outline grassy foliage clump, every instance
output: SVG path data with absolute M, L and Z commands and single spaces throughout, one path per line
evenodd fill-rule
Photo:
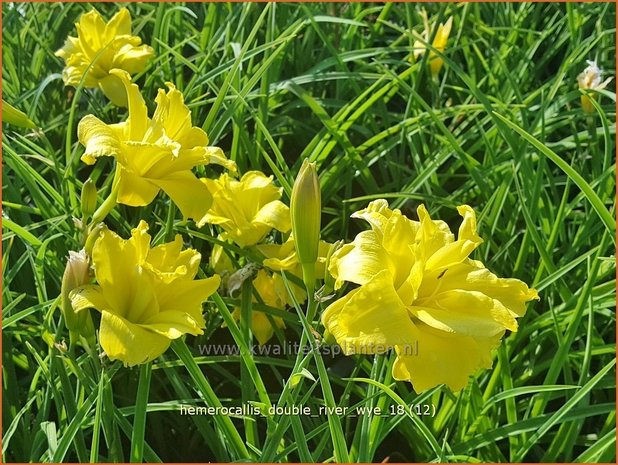
M 615 69 L 615 3 L 316 4 L 130 3 L 134 32 L 155 49 L 147 71 L 134 77 L 149 104 L 168 80 L 183 92 L 194 120 L 239 168 L 240 173 L 261 169 L 283 188 L 283 200 L 288 204 L 294 179 L 305 157 L 317 163 L 322 189 L 322 239 L 351 241 L 363 226 L 349 215 L 381 197 L 413 219 L 419 203 L 454 227 L 459 224 L 455 207 L 466 203 L 476 210 L 483 243 L 474 255 L 497 275 L 517 277 L 538 290 L 542 300 L 530 305 L 517 333 L 509 334 L 495 353 L 492 369 L 479 372 L 459 394 L 441 386 L 417 395 L 408 383 L 391 380 L 392 355 L 323 357 L 323 367 L 310 356 L 200 353 L 204 345 L 254 344 L 221 324 L 241 299 L 227 296 L 206 303 L 206 334 L 177 342 L 145 372 L 64 348 L 66 333 L 59 309 L 60 282 L 69 251 L 81 248 L 78 217 L 81 186 L 90 177 L 97 185 L 100 204 L 111 188 L 112 159 L 102 159 L 91 168 L 79 161 L 84 148 L 77 142 L 76 122 L 90 112 L 109 124 L 125 119 L 125 110 L 112 106 L 99 90 L 64 87 L 56 51 L 74 31 L 73 23 L 94 5 L 83 3 L 3 3 L 3 99 L 27 114 L 40 130 L 3 125 L 2 218 L 3 462 L 124 461 L 140 456 L 149 461 L 315 461 L 614 462 L 615 457 L 615 83 L 596 95 L 593 114 L 582 113 L 576 77 L 592 59 L 611 76 Z M 203 273 L 218 232 L 187 223 L 167 197 L 161 195 L 146 208 L 117 207 L 105 222 L 125 238 L 141 219 L 159 227 L 150 231 L 159 244 L 179 234 L 203 255 Z M 305 405 L 316 411 L 331 401 L 349 411 L 338 417 L 276 415 L 272 417 L 182 415 L 181 405 Z M 427 53 L 415 61 L 412 47 L 424 28 L 421 9 L 426 8 L 431 28 L 453 15 L 453 26 L 437 81 L 431 78 Z M 284 344 L 312 336 L 294 311 L 263 308 L 286 322 L 269 344 Z M 356 407 L 381 407 L 385 416 L 356 415 Z M 106 19 L 119 9 L 119 4 L 94 4 Z M 147 414 L 144 438 L 132 431 L 135 420 Z M 149 378 L 146 411 L 136 401 Z M 402 413 L 401 405 L 421 407 Z M 209 166 L 201 174 L 217 174 Z

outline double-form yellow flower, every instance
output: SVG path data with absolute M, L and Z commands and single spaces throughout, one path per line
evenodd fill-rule
M 205 279 L 195 280 L 201 257 L 199 253 L 192 249 L 181 250 L 183 245 L 181 236 L 177 235 L 174 241 L 151 248 L 147 225 L 143 220 L 132 232 L 131 239 L 125 240 L 105 228 L 92 249 L 92 260 L 97 284 L 84 285 L 73 290 L 70 294 L 73 309 L 78 314 L 92 307 L 102 313 L 99 337 L 101 346 L 111 360 L 121 360 L 127 367 L 148 362 L 162 354 L 169 346 L 171 341 L 185 334 L 200 335 L 205 324 L 202 314 L 202 303 L 217 290 L 221 280 L 218 275 Z
M 115 185 L 118 203 L 133 206 L 144 206 L 151 202 L 160 190 L 164 190 L 178 207 L 185 218 L 193 218 L 200 226 L 212 202 L 212 197 L 207 188 L 191 171 L 194 166 L 216 163 L 235 171 L 235 163 L 227 159 L 219 147 L 208 146 L 209 141 L 207 135 L 201 128 L 192 126 L 191 113 L 185 104 L 182 93 L 169 82 L 167 93 L 160 88 L 155 101 L 157 105 L 153 117 L 149 119 L 146 105 L 137 85 L 131 83 L 130 76 L 122 70 L 111 70 L 112 74 L 117 77 L 125 88 L 129 101 L 128 118 L 125 122 L 107 125 L 93 115 L 88 115 L 81 120 L 78 126 L 79 141 L 86 147 L 81 160 L 90 165 L 100 156 L 113 156 L 117 161 Z
M 226 240 L 231 240 L 243 248 L 257 244 L 273 229 L 283 232 L 289 231 L 291 227 L 289 208 L 280 201 L 282 190 L 274 185 L 272 176 L 268 177 L 259 171 L 249 171 L 243 175 L 240 180 L 233 179 L 224 173 L 217 180 L 207 179 L 201 179 L 204 187 L 209 191 L 213 198 L 212 206 L 204 218 L 202 223 L 214 224 L 219 226 L 225 231 L 220 235 Z
M 106 24 L 98 11 L 94 10 L 82 15 L 76 25 L 77 37 L 68 36 L 64 46 L 56 52 L 56 56 L 63 58 L 66 65 L 63 71 L 63 80 L 66 86 L 78 86 L 83 77 L 83 85 L 87 88 L 94 88 L 99 87 L 115 105 L 127 107 L 127 96 L 124 88 L 117 76 L 110 72 L 113 69 L 121 69 L 131 74 L 138 73 L 144 69 L 147 62 L 153 54 L 153 49 L 147 45 L 142 45 L 139 37 L 131 35 L 131 18 L 127 8 L 123 8 Z
M 518 331 L 517 318 L 523 316 L 526 310 L 525 302 L 539 298 L 536 291 L 517 279 L 501 279 L 493 274 L 480 262 L 469 258 L 470 254 L 482 241 L 477 232 L 475 212 L 468 206 L 459 206 L 458 210 L 463 219 L 456 240 L 446 223 L 431 219 L 423 204 L 418 209 L 419 221 L 412 221 L 396 210 L 389 209 L 386 200 L 372 201 L 367 208 L 351 215 L 369 222 L 372 229 L 358 234 L 353 242 L 342 247 L 331 256 L 329 271 L 335 277 L 337 289 L 346 281 L 360 285 L 329 306 L 321 317 L 326 328 L 336 339 L 346 354 L 361 353 L 380 353 L 394 348 L 397 354 L 393 369 L 393 378 L 411 381 L 417 393 L 443 383 L 456 391 L 466 386 L 469 376 L 479 368 L 492 366 L 490 351 L 498 345 L 506 330 Z

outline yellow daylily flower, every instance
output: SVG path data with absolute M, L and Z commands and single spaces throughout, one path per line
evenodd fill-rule
M 392 373 L 395 379 L 411 381 L 416 391 L 420 392 L 443 383 L 456 391 L 466 386 L 468 379 L 477 369 L 491 367 L 491 350 L 498 345 L 506 330 L 518 331 L 517 318 L 524 315 L 527 301 L 539 298 L 536 291 L 517 279 L 498 278 L 480 262 L 469 258 L 470 253 L 483 241 L 477 234 L 476 218 L 473 209 L 466 205 L 457 208 L 463 219 L 456 239 L 446 223 L 431 219 L 423 204 L 417 208 L 419 221 L 410 220 L 398 210 L 391 210 L 386 200 L 380 199 L 370 203 L 366 209 L 354 213 L 352 217 L 364 219 L 371 225 L 371 230 L 359 233 L 353 242 L 335 251 L 330 259 L 329 270 L 336 280 L 335 287 L 340 288 L 346 280 L 360 286 L 329 306 L 322 315 L 322 321 L 328 332 L 334 336 L 346 354 L 361 353 L 380 353 L 394 348 L 398 355 Z
M 63 80 L 66 86 L 78 86 L 83 77 L 84 87 L 91 88 L 99 87 L 103 92 L 116 106 L 127 107 L 127 96 L 124 88 L 118 77 L 109 72 L 115 68 L 124 70 L 131 74 L 141 72 L 145 67 L 147 62 L 153 54 L 153 49 L 147 45 L 142 45 L 139 37 L 131 35 L 131 17 L 127 8 L 122 8 L 107 24 L 96 9 L 82 15 L 75 25 L 77 30 L 77 37 L 68 36 L 64 46 L 54 54 L 64 60 L 66 65 L 63 71 Z
M 99 331 L 100 344 L 110 359 L 122 361 L 126 367 L 149 362 L 162 354 L 169 346 L 171 341 L 185 334 L 202 335 L 205 324 L 202 314 L 202 303 L 217 290 L 221 280 L 218 275 L 205 279 L 194 280 L 202 256 L 193 249 L 182 250 L 182 237 L 178 234 L 174 241 L 151 248 L 147 224 L 142 220 L 127 241 L 105 228 L 93 246 L 92 258 L 97 284 L 80 286 L 70 293 L 73 309 L 77 313 L 93 308 L 101 312 L 101 325 Z
M 262 269 L 257 272 L 256 278 L 253 279 L 252 284 L 265 305 L 282 310 L 286 309 L 286 302 L 282 300 L 276 289 L 283 283 L 280 283 L 281 277 L 277 275 L 270 275 Z M 271 339 L 274 334 L 274 327 L 266 313 L 253 308 L 251 326 L 253 335 L 261 345 L 265 344 Z M 271 315 L 273 323 L 279 328 L 285 328 L 285 324 L 282 318 Z M 239 322 L 241 315 L 241 309 L 236 307 L 232 315 Z M 257 302 L 257 298 L 253 297 L 253 303 Z
M 583 72 L 578 75 L 577 79 L 579 88 L 585 90 L 602 90 L 612 81 L 612 77 L 609 78 L 602 82 L 603 71 L 597 65 L 596 61 L 587 60 L 588 65 Z M 587 113 L 594 113 L 594 108 L 591 102 L 591 99 L 596 97 L 593 95 L 581 95 L 581 102 L 583 111 Z
M 201 222 L 219 225 L 224 231 L 221 235 L 223 239 L 233 241 L 241 247 L 251 246 L 257 244 L 273 229 L 283 232 L 289 231 L 291 227 L 289 208 L 279 200 L 283 189 L 277 187 L 272 183 L 273 177 L 269 177 L 258 171 L 249 171 L 239 180 L 232 179 L 225 172 L 217 180 L 201 179 L 213 198 L 212 206 Z
M 432 44 L 432 47 L 440 52 L 444 52 L 447 42 L 449 36 L 452 28 L 453 18 L 451 17 L 444 23 L 440 23 Z M 424 22 L 425 28 L 422 35 L 422 40 L 416 40 L 413 46 L 414 50 L 414 56 L 416 59 L 422 55 L 427 48 L 425 44 L 429 39 L 431 32 L 426 12 L 423 10 L 421 14 Z M 434 50 L 431 50 L 428 57 L 430 69 L 433 79 L 437 79 L 440 71 L 443 65 L 443 59 L 436 54 Z
M 137 85 L 131 83 L 130 76 L 123 70 L 111 70 L 112 75 L 117 76 L 126 89 L 129 101 L 128 118 L 125 122 L 107 125 L 93 115 L 86 115 L 78 124 L 78 138 L 86 148 L 81 160 L 92 166 L 100 156 L 113 156 L 117 162 L 115 184 L 118 190 L 117 202 L 131 206 L 144 206 L 151 202 L 160 190 L 164 190 L 178 207 L 185 218 L 193 218 L 200 226 L 212 202 L 212 197 L 207 188 L 190 170 L 195 166 L 216 163 L 235 172 L 236 167 L 233 161 L 227 159 L 219 147 L 208 146 L 208 135 L 199 127 L 192 126 L 190 111 L 184 103 L 183 94 L 168 82 L 168 93 L 160 88 L 155 101 L 157 105 L 152 119 L 148 117 L 146 105 Z

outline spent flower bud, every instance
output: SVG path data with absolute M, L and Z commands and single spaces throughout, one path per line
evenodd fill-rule
M 75 333 L 87 337 L 94 334 L 94 330 L 90 314 L 86 311 L 82 311 L 77 314 L 74 310 L 69 296 L 71 291 L 90 282 L 89 267 L 89 258 L 84 249 L 78 252 L 70 251 L 66 267 L 63 275 L 61 289 L 61 295 L 62 303 L 61 308 L 64 318 L 66 326 L 72 334 Z

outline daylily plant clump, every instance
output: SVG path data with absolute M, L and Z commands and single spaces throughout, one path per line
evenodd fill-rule
M 64 81 L 69 86 L 99 87 L 114 105 L 127 106 L 127 118 L 109 122 L 89 113 L 78 123 L 78 138 L 84 149 L 81 161 L 94 166 L 101 157 L 113 157 L 109 196 L 97 209 L 97 193 L 92 180 L 84 184 L 81 218 L 84 249 L 70 254 L 62 285 L 62 311 L 72 340 L 93 351 L 94 322 L 99 319 L 98 341 L 106 356 L 129 367 L 150 362 L 165 352 L 173 340 L 186 334 L 201 335 L 205 327 L 203 303 L 219 291 L 236 300 L 230 316 L 238 322 L 249 308 L 250 330 L 260 345 L 275 337 L 284 338 L 285 318 L 295 319 L 289 308 L 328 301 L 337 293 L 316 321 L 308 315 L 314 331 L 332 335 L 347 355 L 393 353 L 392 377 L 410 381 L 418 392 L 443 383 L 455 391 L 466 386 L 469 376 L 493 363 L 491 354 L 507 331 L 515 332 L 528 302 L 540 297 L 519 279 L 499 278 L 470 256 L 481 243 L 474 209 L 464 204 L 457 209 L 463 219 L 456 237 L 445 222 L 432 219 L 424 205 L 417 207 L 418 220 L 411 220 L 382 200 L 376 200 L 351 216 L 366 221 L 372 229 L 359 233 L 351 243 L 337 246 L 320 239 L 322 206 L 317 164 L 304 161 L 286 204 L 284 190 L 273 177 L 254 169 L 240 174 L 235 162 L 227 158 L 221 148 L 213 146 L 185 103 L 183 94 L 171 82 L 157 92 L 150 116 L 147 103 L 152 96 L 143 95 L 131 76 L 144 70 L 153 50 L 131 34 L 131 17 L 124 7 L 106 24 L 96 10 L 84 14 L 77 24 L 77 37 L 71 37 L 57 54 L 65 60 Z M 147 222 L 140 220 L 127 240 L 102 223 L 118 204 L 134 207 L 148 206 L 162 191 L 178 209 L 184 221 L 212 243 L 208 265 L 180 234 L 167 244 L 152 240 Z M 436 79 L 444 62 L 435 52 L 444 53 L 452 24 L 452 17 L 438 26 L 428 56 L 431 75 Z M 426 50 L 430 32 L 427 24 L 423 38 L 414 45 L 417 58 Z M 220 175 L 207 177 L 210 172 L 195 168 L 218 164 Z M 586 75 L 580 79 L 592 88 L 597 79 Z M 149 225 L 156 233 L 167 228 L 169 224 Z M 408 353 L 411 346 L 418 346 L 418 353 Z

